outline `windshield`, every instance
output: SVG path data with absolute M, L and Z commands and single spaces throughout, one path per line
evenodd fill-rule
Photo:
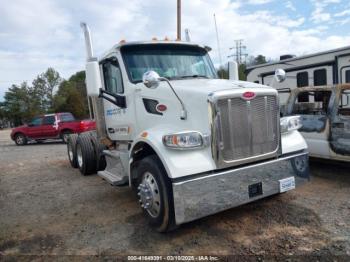
M 142 81 L 142 77 L 145 72 L 152 70 L 157 72 L 161 77 L 165 77 L 169 79 L 180 79 L 200 77 L 209 78 L 217 78 L 215 69 L 206 50 L 197 46 L 168 44 L 152 44 L 148 45 L 134 45 L 122 47 L 122 53 L 125 65 L 129 75 L 130 81 L 134 83 Z

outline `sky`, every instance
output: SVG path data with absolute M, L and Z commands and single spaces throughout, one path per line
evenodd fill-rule
M 79 25 L 81 20 L 87 22 L 91 30 L 95 54 L 99 55 L 123 39 L 127 41 L 149 40 L 156 36 L 159 40 L 165 37 L 176 39 L 176 0 L 73 0 L 0 0 L 0 102 L 8 88 L 13 84 L 19 84 L 24 81 L 31 83 L 34 78 L 49 67 L 56 69 L 65 79 L 76 72 L 84 69 L 85 51 L 83 36 Z M 189 28 L 192 41 L 212 47 L 210 54 L 216 66 L 220 63 L 219 54 L 223 63 L 232 52 L 231 48 L 237 39 L 243 39 L 249 55 L 262 54 L 269 58 L 275 59 L 284 54 L 302 55 L 350 45 L 350 0 L 189 0 L 182 0 L 182 29 Z M 218 52 L 213 14 L 216 15 L 220 47 Z

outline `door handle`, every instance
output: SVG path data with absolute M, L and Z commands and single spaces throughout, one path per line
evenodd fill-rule
M 337 123 L 332 123 L 332 128 L 344 128 L 345 127 L 344 123 L 339 123 L 341 122 Z

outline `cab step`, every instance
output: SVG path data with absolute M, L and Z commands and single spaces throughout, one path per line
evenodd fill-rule
M 124 186 L 128 184 L 128 178 L 127 176 L 123 176 L 120 174 L 118 174 L 112 173 L 106 170 L 102 171 L 100 171 L 99 170 L 98 175 L 106 181 L 113 186 Z
M 106 181 L 113 186 L 124 186 L 128 185 L 129 179 L 126 170 L 125 165 L 125 161 L 128 156 L 128 153 L 123 151 L 112 150 L 104 150 L 103 153 L 105 157 L 107 165 L 104 171 L 98 171 L 98 175 Z

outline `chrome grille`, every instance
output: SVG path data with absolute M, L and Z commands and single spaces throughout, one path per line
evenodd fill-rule
M 218 134 L 218 140 L 219 158 L 225 162 L 230 162 L 252 158 L 270 153 L 277 152 L 279 141 L 279 130 L 278 126 L 279 120 L 279 114 L 277 97 L 274 95 L 260 95 L 251 100 L 247 101 L 240 97 L 236 97 L 221 99 L 217 100 Z

